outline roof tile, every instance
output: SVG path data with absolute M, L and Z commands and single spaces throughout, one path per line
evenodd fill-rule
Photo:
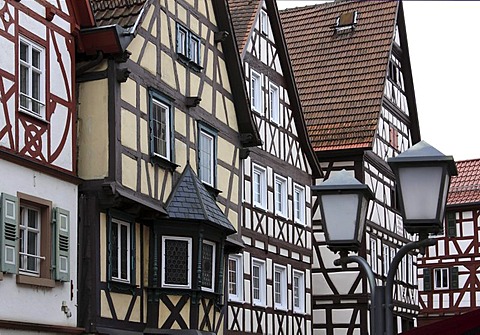
M 472 160 L 460 161 L 456 162 L 458 172 L 458 176 L 452 177 L 449 192 L 447 203 L 448 205 L 452 205 L 476 203 L 480 203 L 480 159 L 474 159 Z

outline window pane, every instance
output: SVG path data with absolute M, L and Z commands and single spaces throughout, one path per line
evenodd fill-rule
M 28 53 L 28 49 L 29 49 L 28 45 L 22 42 L 20 44 L 20 59 L 23 61 L 28 62 L 29 60 Z
M 166 239 L 165 242 L 165 266 L 165 284 L 188 285 L 188 242 L 179 240 L 170 240 Z
M 300 301 L 299 282 L 299 278 L 298 276 L 294 276 L 293 285 L 294 307 L 300 307 Z
M 229 259 L 229 271 L 228 275 L 229 281 L 229 294 L 236 295 L 237 295 L 237 260 L 235 259 Z
M 120 278 L 123 279 L 128 279 L 128 273 L 127 275 L 128 269 L 128 235 L 127 229 L 129 228 L 125 225 L 121 225 L 121 243 L 120 247 L 121 257 L 121 273 Z
M 40 52 L 38 50 L 32 49 L 32 64 L 35 68 L 40 69 Z
M 253 296 L 254 300 L 259 300 L 260 298 L 260 288 L 259 290 L 260 282 L 260 277 L 259 279 L 260 274 L 260 270 L 259 266 L 255 265 L 253 265 L 252 272 L 252 280 L 253 292 Z
M 118 272 L 119 274 L 118 263 L 119 252 L 118 247 L 118 224 L 112 221 L 111 226 L 111 239 L 110 243 L 111 251 L 111 268 L 112 274 L 111 272 L 112 277 L 117 278 L 119 277 Z
M 213 165 L 213 138 L 204 132 L 200 132 L 199 151 L 200 169 L 199 173 L 200 175 L 200 179 L 207 184 L 212 185 L 213 183 L 212 173 Z
M 213 265 L 214 249 L 213 245 L 208 244 L 204 243 L 203 245 L 202 254 L 202 286 L 209 288 L 213 288 Z
M 275 303 L 280 304 L 282 303 L 281 298 L 281 274 L 279 271 L 275 271 L 274 276 L 274 297 Z
M 169 136 L 167 108 L 164 106 L 153 103 L 153 116 L 152 114 L 153 122 L 154 152 L 164 157 L 168 158 L 167 153 L 168 148 L 167 141 L 169 140 L 168 136 Z

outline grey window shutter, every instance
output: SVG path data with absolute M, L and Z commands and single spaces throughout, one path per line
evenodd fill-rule
M 447 236 L 450 237 L 456 237 L 456 217 L 455 212 L 447 212 L 446 218 L 447 224 Z
M 431 286 L 432 282 L 431 275 L 431 269 L 427 268 L 424 268 L 423 271 L 423 277 L 424 291 L 429 291 L 432 289 Z
M 1 258 L 0 263 L 0 271 L 10 273 L 17 273 L 18 261 L 18 245 L 17 240 L 19 235 L 18 224 L 19 220 L 18 199 L 14 196 L 2 193 L 1 198 L 0 236 L 0 254 Z
M 70 281 L 70 217 L 69 211 L 62 209 L 58 207 L 54 209 L 55 227 L 55 279 L 61 281 Z
M 457 289 L 459 288 L 458 273 L 458 267 L 451 267 L 450 270 L 450 289 Z

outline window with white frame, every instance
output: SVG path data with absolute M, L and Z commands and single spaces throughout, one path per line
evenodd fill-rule
M 276 265 L 274 267 L 273 279 L 274 297 L 274 307 L 277 309 L 287 309 L 287 278 L 286 269 L 284 266 Z
M 54 280 L 63 281 L 70 281 L 70 216 L 69 211 L 58 207 L 53 207 L 51 201 L 19 192 L 15 196 L 4 193 L 0 193 L 0 255 L 0 272 L 17 274 L 17 282 L 49 287 L 54 287 Z
M 215 283 L 214 278 L 216 272 L 215 271 L 216 246 L 214 242 L 204 240 L 202 247 L 202 287 L 204 290 L 213 292 L 215 287 Z
M 229 299 L 235 301 L 243 301 L 243 264 L 241 255 L 230 255 L 228 261 L 228 289 Z
M 208 129 L 202 125 L 200 125 L 199 130 L 199 137 L 198 148 L 199 152 L 198 156 L 199 162 L 199 177 L 201 181 L 213 187 L 215 186 L 215 178 L 216 142 L 216 138 L 214 132 Z
M 390 261 L 389 260 L 390 253 L 389 246 L 387 245 L 383 245 L 383 275 L 386 276 L 388 275 Z
M 165 99 L 163 99 L 158 95 L 150 91 L 150 126 L 151 154 L 171 161 L 171 146 L 172 142 L 171 135 L 171 107 L 166 103 Z
M 301 224 L 305 224 L 305 192 L 304 188 L 298 185 L 295 185 L 294 188 L 293 201 L 294 199 L 294 221 Z
M 260 29 L 262 34 L 267 35 L 268 35 L 269 31 L 269 27 L 268 16 L 266 12 L 262 9 L 260 12 Z
M 20 57 L 19 80 L 19 86 L 20 106 L 22 110 L 30 112 L 39 117 L 45 118 L 45 49 L 33 42 L 21 37 L 20 40 L 20 48 L 19 53 Z
M 167 236 L 162 236 L 162 287 L 185 288 L 191 288 L 191 275 L 192 243 L 192 239 L 187 237 Z
M 40 261 L 45 258 L 40 254 L 41 236 L 41 227 L 40 210 L 41 209 L 29 206 L 21 206 L 20 211 L 20 228 L 19 226 L 20 240 L 19 242 L 20 248 L 19 268 L 22 273 L 39 276 L 40 272 Z
M 371 263 L 371 267 L 373 272 L 376 273 L 377 271 L 377 242 L 375 239 L 371 238 L 370 241 L 370 247 Z
M 177 28 L 176 49 L 177 53 L 184 62 L 190 65 L 196 65 L 200 70 L 201 58 L 201 42 L 200 38 L 183 26 L 177 23 Z
M 111 260 L 111 279 L 117 281 L 126 282 L 130 283 L 130 276 L 131 244 L 131 223 L 112 218 L 110 226 L 110 246 L 111 252 L 110 256 Z
M 287 217 L 288 213 L 287 212 L 287 179 L 277 175 L 275 177 L 275 211 L 277 215 L 280 215 L 284 217 Z
M 305 313 L 305 280 L 304 273 L 296 270 L 294 270 L 293 273 L 292 291 L 293 297 L 293 311 L 297 313 Z
M 434 288 L 437 289 L 448 289 L 449 285 L 448 282 L 449 276 L 449 272 L 448 268 L 435 268 L 434 271 Z
M 281 123 L 280 122 L 280 113 L 279 92 L 279 87 L 271 83 L 270 82 L 269 93 L 269 103 L 270 115 L 271 121 L 272 121 L 277 124 Z
M 266 281 L 265 266 L 265 262 L 260 260 L 254 259 L 252 262 L 252 271 L 251 276 L 252 284 L 251 282 L 252 290 L 252 301 L 254 305 L 266 306 Z
M 407 268 L 408 274 L 408 282 L 409 284 L 413 284 L 414 276 L 414 269 L 413 260 L 413 256 L 409 254 L 407 260 L 407 264 L 408 270 Z
M 262 208 L 266 208 L 266 202 L 267 198 L 266 194 L 267 192 L 266 177 L 266 170 L 259 166 L 253 164 L 252 180 L 253 198 L 253 204 L 258 207 Z
M 253 110 L 259 113 L 263 114 L 262 107 L 262 88 L 261 75 L 253 70 L 251 70 L 250 87 L 251 102 L 252 110 Z

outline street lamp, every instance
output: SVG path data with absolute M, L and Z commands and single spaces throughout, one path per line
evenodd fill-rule
M 340 253 L 340 258 L 333 263 L 345 267 L 349 263 L 356 263 L 366 272 L 371 290 L 371 333 L 377 335 L 393 335 L 393 288 L 394 278 L 401 260 L 407 253 L 415 249 L 421 249 L 436 243 L 436 239 L 427 238 L 429 233 L 437 233 L 442 230 L 447 195 L 450 181 L 450 177 L 457 174 L 453 157 L 444 155 L 425 142 L 421 141 L 403 153 L 394 158 L 388 160 L 397 180 L 401 204 L 401 212 L 405 228 L 410 234 L 419 233 L 419 241 L 410 242 L 399 249 L 390 266 L 385 286 L 377 285 L 373 271 L 364 258 L 356 255 L 348 256 L 348 251 L 358 251 L 364 234 L 368 201 L 374 197 L 368 187 L 352 177 L 348 172 L 342 171 L 321 184 L 312 187 L 312 192 L 318 196 L 327 246 L 332 250 Z

